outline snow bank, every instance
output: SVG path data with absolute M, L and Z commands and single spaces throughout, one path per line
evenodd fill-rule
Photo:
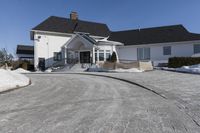
M 15 87 L 20 87 L 28 85 L 30 83 L 30 79 L 24 75 L 21 74 L 15 71 L 6 70 L 2 69 L 0 69 L 0 92 L 6 91 L 12 89 L 17 88 Z
M 85 71 L 92 72 L 143 72 L 143 70 L 140 70 L 136 68 L 126 69 L 119 68 L 117 69 L 112 70 L 101 68 L 95 67 L 91 67 L 89 68 Z
M 186 66 L 184 66 L 179 68 L 175 68 L 161 67 L 162 68 L 157 67 L 156 69 L 165 70 L 171 71 L 184 72 L 189 73 L 200 74 L 200 64 L 196 64 L 198 65 Z
M 115 72 L 145 72 L 142 70 L 140 70 L 136 68 L 127 69 L 123 69 L 119 68 L 119 69 L 112 70 Z
M 196 73 L 200 74 L 200 64 L 196 64 L 198 65 L 186 66 L 184 66 L 180 68 L 176 68 L 175 70 L 181 72 L 195 73 Z
M 48 73 L 53 71 L 51 70 L 53 69 L 49 68 L 45 70 L 45 72 L 49 72 Z
M 19 68 L 15 70 L 12 71 L 19 73 L 28 73 L 31 72 L 24 69 L 20 68 Z

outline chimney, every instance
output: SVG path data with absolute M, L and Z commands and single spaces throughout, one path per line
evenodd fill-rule
M 78 16 L 77 12 L 71 12 L 70 15 L 70 19 L 73 20 L 78 20 Z

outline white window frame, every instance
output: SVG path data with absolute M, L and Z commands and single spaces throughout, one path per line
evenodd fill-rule
M 62 59 L 62 53 L 60 52 L 54 52 L 54 55 L 53 60 L 56 61 L 61 61 Z
M 172 47 L 170 46 L 164 46 L 163 49 L 163 55 L 167 56 L 172 54 L 171 53 L 171 52 Z M 170 50 L 170 51 L 164 51 L 166 50 Z M 168 49 L 168 48 L 169 48 L 170 49 Z
M 194 54 L 196 54 L 200 53 L 200 48 L 200 44 L 194 44 L 193 47 Z M 195 47 L 199 48 L 198 50 L 195 50 Z
M 104 50 L 99 50 L 98 52 L 98 56 L 99 58 L 98 59 L 99 61 L 105 61 L 105 54 Z M 101 60 L 100 59 L 100 54 L 103 54 L 103 59 Z
M 111 56 L 111 50 L 106 50 L 105 55 L 105 61 L 107 61 L 109 59 L 110 60 Z M 109 58 L 108 58 L 107 59 L 107 54 L 109 54 Z
M 151 57 L 151 53 L 150 52 L 151 50 L 150 50 L 150 47 L 141 47 L 141 48 L 137 48 L 137 58 L 138 60 L 150 60 Z M 147 55 L 146 52 L 148 50 L 148 53 L 149 55 L 148 55 L 149 57 L 146 57 Z M 141 54 L 141 57 L 140 57 L 140 54 Z M 141 52 L 141 53 L 140 53 Z

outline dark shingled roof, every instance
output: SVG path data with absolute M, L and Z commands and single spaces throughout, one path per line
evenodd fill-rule
M 53 32 L 68 33 L 81 32 L 90 33 L 91 35 L 98 36 L 106 37 L 109 36 L 110 32 L 110 31 L 106 24 L 91 22 L 79 20 L 73 20 L 66 18 L 64 18 L 52 16 L 50 17 L 34 28 L 32 30 L 49 31 Z
M 17 49 L 16 54 L 25 54 L 34 55 L 34 46 L 22 45 L 17 45 Z
M 108 40 L 116 41 L 124 43 L 124 45 L 135 45 L 150 44 L 159 43 L 176 42 L 187 41 L 200 40 L 200 34 L 196 34 L 188 32 L 183 25 L 173 25 L 172 26 L 168 26 L 151 28 L 140 29 L 124 31 L 112 32 Z

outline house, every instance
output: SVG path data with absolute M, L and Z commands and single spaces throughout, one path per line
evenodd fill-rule
M 84 64 L 96 64 L 104 62 L 109 59 L 112 53 L 116 51 L 118 62 L 123 61 L 129 61 L 148 60 L 153 61 L 155 65 L 159 62 L 167 62 L 169 57 L 178 56 L 191 56 L 196 53 L 200 53 L 200 35 L 198 34 L 191 33 L 188 31 L 181 25 L 168 26 L 151 28 L 124 31 L 120 31 L 114 32 L 110 31 L 106 24 L 79 20 L 77 12 L 73 12 L 70 14 L 70 18 L 64 18 L 52 16 L 47 19 L 35 27 L 31 31 L 31 39 L 34 43 L 34 65 L 36 69 L 44 69 L 52 66 L 57 64 L 64 64 L 62 65 L 79 63 Z
M 168 58 L 173 57 L 190 57 L 195 54 L 200 53 L 200 34 L 198 34 L 190 33 L 186 28 L 181 25 L 173 25 L 171 26 L 157 27 L 133 30 L 114 32 L 113 31 L 108 39 L 109 40 L 118 41 L 124 44 L 124 46 L 119 46 L 118 49 L 118 55 L 120 60 L 150 60 L 155 64 L 153 65 L 158 65 L 158 63 L 166 63 L 168 62 Z
M 33 46 L 25 45 L 17 45 L 17 48 L 16 53 L 19 59 L 22 60 L 33 60 L 34 58 L 34 47 Z
M 13 65 L 15 66 L 15 68 L 21 67 L 28 70 L 32 70 L 30 71 L 34 70 L 34 46 L 28 45 L 17 45 L 17 47 L 16 54 L 19 60 L 18 60 L 17 64 Z

